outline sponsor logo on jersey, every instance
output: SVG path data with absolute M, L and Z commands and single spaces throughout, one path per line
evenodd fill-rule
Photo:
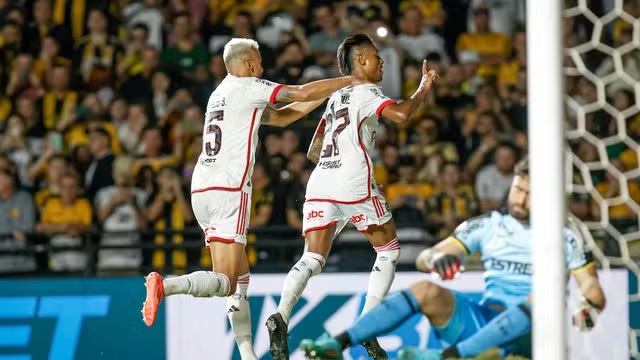
M 274 83 L 264 79 L 257 78 L 256 81 L 258 83 L 268 86 L 273 86 L 276 84 Z
M 324 218 L 324 211 L 317 211 L 313 210 L 307 214 L 307 220 L 313 219 L 316 218 Z
M 226 105 L 226 99 L 225 97 L 221 97 L 223 98 L 212 99 L 208 107 L 211 110 L 215 110 L 219 108 L 227 106 Z M 215 120 L 212 118 L 208 120 L 210 121 Z M 206 115 L 208 115 L 212 112 L 210 112 Z
M 374 96 L 378 97 L 383 98 L 385 97 L 378 88 L 370 88 L 370 90 L 373 94 Z
M 350 219 L 353 224 L 356 224 L 361 222 L 365 220 L 365 215 L 363 214 L 359 214 L 352 216 L 351 219 Z
M 523 275 L 532 275 L 532 265 L 529 263 L 525 263 L 507 260 L 492 258 L 487 258 L 484 263 L 486 270 L 504 271 L 514 274 Z
M 323 161 L 319 163 L 318 162 L 318 167 L 320 167 L 322 169 L 336 169 L 342 167 L 341 160 L 326 160 L 328 161 Z
M 348 94 L 344 94 L 342 95 L 341 96 L 341 103 L 344 104 L 350 104 L 350 95 Z

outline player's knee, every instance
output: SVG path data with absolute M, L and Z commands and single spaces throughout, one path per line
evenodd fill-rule
M 307 251 L 303 255 L 294 267 L 301 271 L 306 268 L 310 272 L 312 276 L 319 274 L 322 270 L 325 264 L 325 259 L 322 255 L 315 253 Z
M 443 290 L 440 286 L 431 282 L 425 280 L 414 284 L 410 288 L 410 290 L 413 295 L 418 303 L 423 309 L 428 306 L 433 304 L 442 296 Z
M 392 238 L 394 239 L 382 245 L 378 246 L 374 246 L 374 250 L 376 251 L 377 255 L 377 259 L 385 258 L 391 260 L 395 262 L 399 258 L 400 252 L 400 244 L 396 238 Z
M 224 279 L 223 284 L 222 282 L 220 291 L 223 291 L 224 282 L 226 282 L 226 292 L 223 293 L 227 296 L 229 296 L 236 293 L 237 285 L 237 275 L 233 273 L 224 271 L 219 271 L 218 274 L 223 275 Z
M 237 280 L 233 280 L 229 279 L 229 284 L 227 292 L 227 296 L 230 296 L 236 293 L 237 287 Z

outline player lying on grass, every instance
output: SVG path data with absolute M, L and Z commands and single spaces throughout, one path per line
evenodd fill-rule
M 270 350 L 274 360 L 289 360 L 289 352 L 287 340 L 289 318 L 294 307 L 311 277 L 321 272 L 334 240 L 347 223 L 351 222 L 373 246 L 377 254 L 369 280 L 367 295 L 363 313 L 369 311 L 385 297 L 393 281 L 400 248 L 390 210 L 374 179 L 371 153 L 374 149 L 375 133 L 381 116 L 397 123 L 407 121 L 419 107 L 429 90 L 436 76 L 435 70 L 428 71 L 426 60 L 423 64 L 422 78 L 417 90 L 408 100 L 398 103 L 385 96 L 375 84 L 381 81 L 383 60 L 379 57 L 377 48 L 369 37 L 363 34 L 355 34 L 346 38 L 338 48 L 337 56 L 340 72 L 344 75 L 352 75 L 362 80 L 363 84 L 344 88 L 332 94 L 308 152 L 308 157 L 317 164 L 308 182 L 303 210 L 303 235 L 305 239 L 304 253 L 288 274 L 283 286 L 282 293 L 277 312 L 269 317 L 266 324 L 270 334 Z M 387 359 L 387 355 L 374 337 L 364 344 L 370 356 L 376 360 Z
M 363 83 L 358 78 L 350 77 L 322 80 L 299 86 L 277 84 L 260 78 L 263 72 L 262 61 L 257 42 L 253 40 L 233 38 L 224 47 L 223 58 L 228 74 L 211 95 L 208 102 L 204 127 L 202 151 L 194 170 L 191 188 L 191 197 L 194 214 L 204 233 L 206 246 L 210 248 L 213 271 L 198 271 L 187 275 L 165 279 L 153 271 L 146 279 L 147 294 L 142 310 L 144 323 L 149 327 L 154 323 L 159 306 L 164 297 L 177 294 L 188 294 L 198 297 L 227 297 L 228 316 L 243 360 L 257 359 L 252 347 L 251 325 L 247 292 L 249 284 L 249 268 L 245 250 L 247 230 L 250 222 L 251 196 L 251 181 L 260 124 L 284 126 L 303 117 L 321 104 L 330 94 L 343 87 Z M 276 103 L 298 101 L 277 110 L 267 105 Z
M 422 313 L 428 318 L 438 337 L 451 346 L 444 350 L 401 349 L 399 356 L 400 360 L 432 360 L 466 358 L 476 356 L 493 347 L 499 347 L 503 357 L 509 354 L 529 356 L 531 351 L 528 339 L 531 328 L 531 246 L 532 242 L 529 224 L 529 175 L 527 159 L 516 165 L 516 174 L 508 195 L 508 213 L 494 212 L 474 218 L 460 225 L 454 234 L 431 249 L 424 250 L 415 261 L 420 271 L 438 273 L 443 280 L 451 280 L 460 272 L 463 256 L 477 251 L 481 253 L 485 271 L 484 275 L 486 288 L 480 303 L 470 300 L 465 294 L 445 288 L 427 280 L 419 281 L 406 290 L 390 296 L 360 319 L 346 331 L 333 338 L 326 334 L 316 340 L 303 340 L 301 347 L 307 356 L 314 359 L 341 359 L 343 349 L 391 331 L 416 313 Z M 598 281 L 595 265 L 589 253 L 584 250 L 581 240 L 569 229 L 565 227 L 564 234 L 567 266 L 575 277 L 582 293 L 582 298 L 577 310 L 573 315 L 573 325 L 583 331 L 590 330 L 594 326 L 599 313 L 605 308 L 605 297 Z

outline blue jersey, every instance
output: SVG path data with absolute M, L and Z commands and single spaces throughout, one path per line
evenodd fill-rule
M 460 243 L 468 254 L 479 251 L 485 269 L 484 276 L 486 289 L 481 303 L 497 302 L 505 306 L 516 305 L 528 297 L 531 293 L 532 261 L 532 248 L 531 229 L 528 224 L 522 224 L 510 215 L 495 211 L 488 214 L 471 219 L 459 225 L 451 237 Z M 584 267 L 592 263 L 591 255 L 584 249 L 582 240 L 569 228 L 564 228 L 564 234 L 567 269 L 576 270 Z

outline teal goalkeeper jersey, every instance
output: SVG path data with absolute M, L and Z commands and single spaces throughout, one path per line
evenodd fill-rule
M 532 261 L 532 247 L 531 229 L 528 224 L 522 224 L 510 215 L 494 211 L 488 214 L 471 219 L 459 225 L 452 236 L 464 247 L 467 253 L 480 252 L 485 271 L 484 278 L 486 289 L 481 303 L 498 303 L 505 306 L 516 305 L 528 297 L 531 293 Z M 592 257 L 584 248 L 582 240 L 569 228 L 564 228 L 564 237 L 567 269 L 574 271 L 592 264 Z

